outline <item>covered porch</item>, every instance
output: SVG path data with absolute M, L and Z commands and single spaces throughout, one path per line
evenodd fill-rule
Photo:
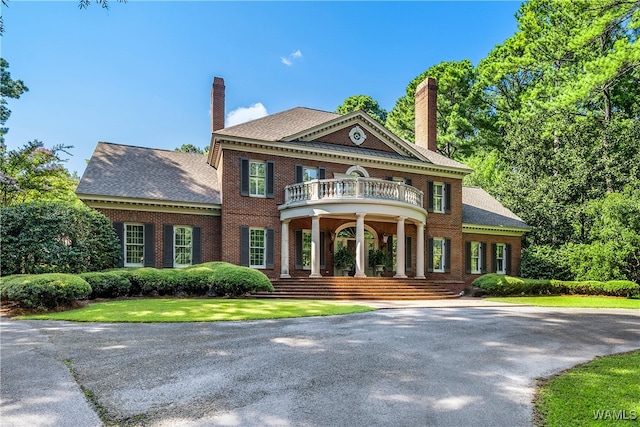
M 391 235 L 393 240 L 393 260 L 395 265 L 393 278 L 407 278 L 406 265 L 415 253 L 415 272 L 413 276 L 417 279 L 425 279 L 425 224 L 427 213 L 422 206 L 423 195 L 421 191 L 405 183 L 366 178 L 314 180 L 288 186 L 285 192 L 285 203 L 280 206 L 281 232 L 281 279 L 291 278 L 291 251 L 290 238 L 299 239 L 298 229 L 304 227 L 310 246 L 305 266 L 309 271 L 307 277 L 316 278 L 339 275 L 334 268 L 334 254 L 340 247 L 347 246 L 354 256 L 353 276 L 359 278 L 369 277 L 375 275 L 367 262 L 369 249 L 378 249 Z M 327 235 L 331 237 L 329 251 L 331 255 L 329 262 L 323 262 Z M 295 227 L 292 233 L 291 224 Z

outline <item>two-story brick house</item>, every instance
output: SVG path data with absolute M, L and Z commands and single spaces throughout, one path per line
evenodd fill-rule
M 518 273 L 521 237 L 529 227 L 481 188 L 462 186 L 462 178 L 472 170 L 436 152 L 436 81 L 428 78 L 416 90 L 416 144 L 405 142 L 361 111 L 344 115 L 299 107 L 225 129 L 224 80 L 215 77 L 212 88 L 212 132 L 209 156 L 99 142 L 76 191 L 83 202 L 110 217 L 123 245 L 123 266 L 177 267 L 207 261 L 220 260 L 261 269 L 271 279 L 305 277 L 339 276 L 345 273 L 334 266 L 333 253 L 346 246 L 356 259 L 349 274 L 357 278 L 376 275 L 368 260 L 370 250 L 382 249 L 390 255 L 384 275 L 400 278 L 410 277 L 443 283 L 458 293 L 482 272 Z

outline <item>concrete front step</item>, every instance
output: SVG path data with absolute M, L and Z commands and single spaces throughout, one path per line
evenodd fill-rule
M 397 300 L 412 300 L 458 298 L 459 296 L 440 284 L 429 282 L 423 279 L 367 278 L 341 277 L 324 277 L 320 278 L 282 279 L 273 282 L 276 292 L 260 292 L 252 295 L 259 298 L 286 298 L 309 299 L 337 299 L 341 300 L 360 299 Z

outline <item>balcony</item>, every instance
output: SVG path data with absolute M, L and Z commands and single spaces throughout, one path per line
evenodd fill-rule
M 314 180 L 291 185 L 285 187 L 285 200 L 283 208 L 307 204 L 311 202 L 370 201 L 382 200 L 406 204 L 423 208 L 423 192 L 411 186 L 398 182 L 369 178 L 346 178 L 344 179 L 330 179 Z

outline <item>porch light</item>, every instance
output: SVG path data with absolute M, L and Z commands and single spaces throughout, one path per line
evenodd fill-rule
M 382 239 L 383 243 L 385 243 L 386 244 L 388 240 L 389 235 L 387 233 L 383 233 L 382 235 Z

